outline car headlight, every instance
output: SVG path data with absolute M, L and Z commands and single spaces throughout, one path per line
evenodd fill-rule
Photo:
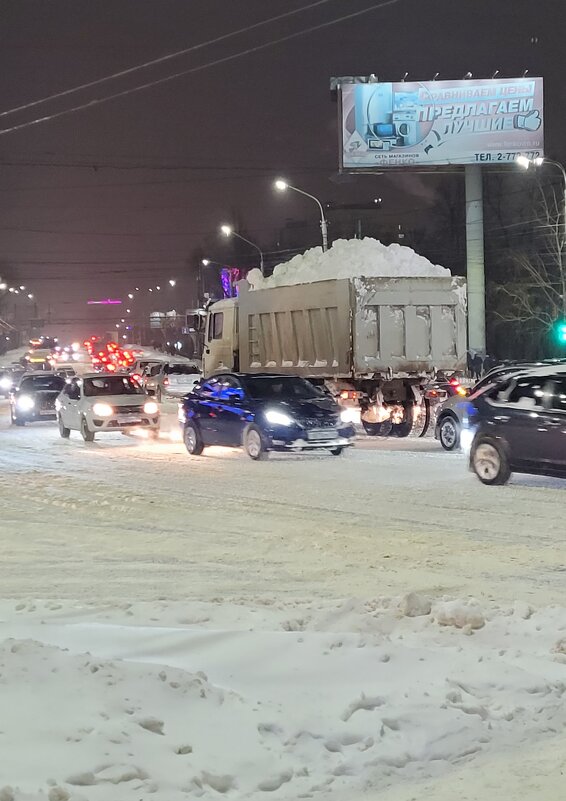
M 294 420 L 288 415 L 282 412 L 275 410 L 269 410 L 265 412 L 265 417 L 268 422 L 274 425 L 279 425 L 288 426 L 293 424 Z
M 93 406 L 93 413 L 98 417 L 108 417 L 113 415 L 114 411 L 113 407 L 106 403 L 95 403 Z
M 10 389 L 12 385 L 12 380 L 9 378 L 5 377 L 1 379 L 0 380 L 0 388 L 6 390 L 6 389 Z
M 361 418 L 360 407 L 356 407 L 354 408 L 350 408 L 342 409 L 340 413 L 340 419 L 342 423 L 349 423 L 351 424 L 360 423 Z
M 151 415 L 156 415 L 159 411 L 159 407 L 157 403 L 153 401 L 149 401 L 144 404 L 143 410 L 146 414 Z
M 22 395 L 17 399 L 16 403 L 17 407 L 23 411 L 29 411 L 34 407 L 35 403 L 33 398 L 26 395 Z

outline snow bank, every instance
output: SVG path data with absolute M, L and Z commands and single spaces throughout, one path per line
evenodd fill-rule
M 0 800 L 19 801 L 132 801 L 152 798 L 170 801 L 273 798 L 282 801 L 300 798 L 353 799 L 364 790 L 372 798 L 413 781 L 448 775 L 453 767 L 471 759 L 482 774 L 482 761 L 561 731 L 566 724 L 564 653 L 556 645 L 566 626 L 566 610 L 556 607 L 535 611 L 526 619 L 506 609 L 492 609 L 485 626 L 467 638 L 459 628 L 435 625 L 431 615 L 399 617 L 399 599 L 369 601 L 301 603 L 153 603 L 101 608 L 50 602 L 0 604 L 0 698 L 1 720 Z M 409 592 L 403 604 L 408 613 L 425 610 L 426 598 Z M 471 610 L 474 605 L 456 599 L 457 608 Z
M 434 613 L 435 619 L 440 625 L 451 626 L 462 629 L 466 628 L 475 629 L 482 628 L 485 624 L 485 618 L 479 604 L 474 600 L 466 601 L 455 600 L 440 603 L 435 606 Z
M 373 238 L 367 237 L 361 240 L 336 240 L 325 254 L 320 247 L 312 248 L 288 261 L 276 266 L 271 277 L 265 279 L 257 268 L 248 273 L 247 279 L 253 289 L 267 288 L 276 286 L 309 283 L 320 280 L 344 278 L 369 277 L 450 277 L 450 271 L 446 268 L 433 264 L 410 248 L 395 243 L 388 246 Z

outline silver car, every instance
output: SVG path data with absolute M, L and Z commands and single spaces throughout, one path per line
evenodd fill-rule
M 144 381 L 144 386 L 147 393 L 154 396 L 159 403 L 166 397 L 180 398 L 188 394 L 201 379 L 202 375 L 198 366 L 188 362 L 165 362 L 150 367 Z

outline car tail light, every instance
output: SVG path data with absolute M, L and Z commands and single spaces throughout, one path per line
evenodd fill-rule
M 170 382 L 169 379 L 170 378 L 165 377 L 163 380 L 163 384 L 164 386 L 168 386 Z

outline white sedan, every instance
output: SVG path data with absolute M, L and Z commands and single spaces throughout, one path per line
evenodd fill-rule
M 68 438 L 71 430 L 79 430 L 85 442 L 92 442 L 96 434 L 101 432 L 146 430 L 153 439 L 158 437 L 160 417 L 158 404 L 150 398 L 134 379 L 127 375 L 97 373 L 74 377 L 62 390 L 56 401 L 57 418 L 60 433 L 63 438 Z

